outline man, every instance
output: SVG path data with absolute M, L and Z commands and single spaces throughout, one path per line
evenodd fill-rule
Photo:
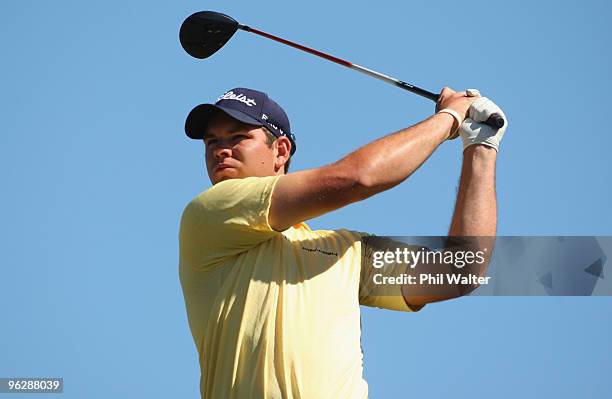
M 239 87 L 226 93 L 214 104 L 199 105 L 191 111 L 185 124 L 188 137 L 204 140 L 207 171 L 213 186 L 191 201 L 184 210 L 180 228 L 180 275 L 191 331 L 198 350 L 201 369 L 201 396 L 205 398 L 367 398 L 367 384 L 363 378 L 359 304 L 403 311 L 416 311 L 428 303 L 456 297 L 468 291 L 419 291 L 403 284 L 394 295 L 376 295 L 369 291 L 373 270 L 366 258 L 365 234 L 346 230 L 310 230 L 304 221 L 366 198 L 395 186 L 412 174 L 444 141 L 461 135 L 464 146 L 464 157 L 460 184 L 449 236 L 494 236 L 496 228 L 495 167 L 497 151 L 505 127 L 497 131 L 481 123 L 492 113 L 501 111 L 495 104 L 474 92 L 458 93 L 446 88 L 441 92 L 436 114 L 413 126 L 374 141 L 330 165 L 287 174 L 287 166 L 297 147 L 285 111 L 264 93 Z

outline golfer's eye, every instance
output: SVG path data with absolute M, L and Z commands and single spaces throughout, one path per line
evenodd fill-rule
M 248 136 L 244 134 L 237 134 L 233 136 L 233 140 L 236 141 L 241 141 L 248 138 Z
M 216 144 L 218 141 L 219 140 L 212 138 L 208 138 L 210 139 L 205 139 L 205 145 L 208 146 Z

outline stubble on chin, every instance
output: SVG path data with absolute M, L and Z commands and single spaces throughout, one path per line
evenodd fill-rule
M 236 178 L 239 178 L 237 170 L 233 168 L 226 168 L 222 170 L 217 172 L 213 172 L 212 176 L 210 180 L 215 184 L 220 182 L 223 181 Z M 211 176 L 209 173 L 209 177 Z

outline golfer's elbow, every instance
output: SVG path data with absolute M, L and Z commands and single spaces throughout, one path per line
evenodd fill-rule
M 465 266 L 465 264 L 455 265 L 456 268 L 461 267 L 459 274 L 461 277 L 460 282 L 457 286 L 457 297 L 465 296 L 470 294 L 482 285 L 487 285 L 491 277 L 486 276 L 491 257 L 487 255 L 481 255 L 489 251 L 485 250 L 476 252 L 477 257 L 480 256 L 480 260 L 477 260 L 469 266 Z
M 328 187 L 342 196 L 347 203 L 347 204 L 357 202 L 367 198 L 370 196 L 368 187 L 364 185 L 364 182 L 361 178 L 358 168 L 352 168 L 346 165 L 335 163 L 337 164 L 332 164 L 325 168 L 325 172 L 320 175 L 319 182 L 323 187 Z
M 340 168 L 340 174 L 346 183 L 346 187 L 350 187 L 350 193 L 354 200 L 355 201 L 363 200 L 383 191 L 389 189 L 397 184 L 390 184 L 388 180 L 382 175 L 381 171 L 371 167 L 365 163 L 347 163 Z

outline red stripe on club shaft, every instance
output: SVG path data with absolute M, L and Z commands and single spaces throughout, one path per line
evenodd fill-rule
M 276 36 L 270 34 L 247 26 L 241 26 L 241 29 L 245 30 L 276 41 L 293 47 L 328 60 L 350 68 L 353 64 L 352 63 L 319 51 L 299 44 Z

